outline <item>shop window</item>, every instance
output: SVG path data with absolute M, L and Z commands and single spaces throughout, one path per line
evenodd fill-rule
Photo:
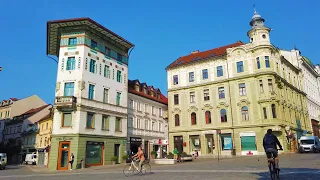
M 99 165 L 103 165 L 103 155 L 104 143 L 102 142 L 90 142 L 88 141 L 86 145 L 86 161 L 85 159 L 86 165 L 93 166 Z
M 232 141 L 231 134 L 222 134 L 221 137 L 221 149 L 224 150 L 232 150 L 233 145 Z
M 242 136 L 241 139 L 241 147 L 242 151 L 253 151 L 257 150 L 256 143 L 256 141 L 255 136 Z

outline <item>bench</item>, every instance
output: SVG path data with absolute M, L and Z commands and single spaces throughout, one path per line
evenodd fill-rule
M 154 163 L 157 164 L 175 164 L 176 162 L 176 160 L 172 159 L 154 159 Z

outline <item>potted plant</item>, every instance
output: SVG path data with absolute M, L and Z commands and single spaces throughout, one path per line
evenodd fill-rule
M 117 156 L 113 156 L 112 155 L 111 160 L 113 164 L 114 165 L 115 165 L 118 159 L 118 157 Z
M 124 161 L 125 163 L 128 158 L 128 155 L 126 154 L 122 156 L 123 163 Z
M 151 153 L 151 157 L 152 159 L 156 159 L 157 152 L 156 151 L 152 151 Z

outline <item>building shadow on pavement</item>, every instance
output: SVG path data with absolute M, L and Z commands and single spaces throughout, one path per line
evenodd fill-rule
M 302 168 L 281 168 L 280 175 L 280 179 L 283 180 L 312 180 L 319 179 L 320 175 L 320 169 Z M 270 174 L 268 170 L 267 172 L 257 173 L 252 173 L 259 176 L 258 180 L 263 180 L 270 179 Z

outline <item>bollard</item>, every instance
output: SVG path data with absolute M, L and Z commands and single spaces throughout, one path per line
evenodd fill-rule
M 81 169 L 84 169 L 85 167 L 85 160 L 83 159 L 81 159 Z

